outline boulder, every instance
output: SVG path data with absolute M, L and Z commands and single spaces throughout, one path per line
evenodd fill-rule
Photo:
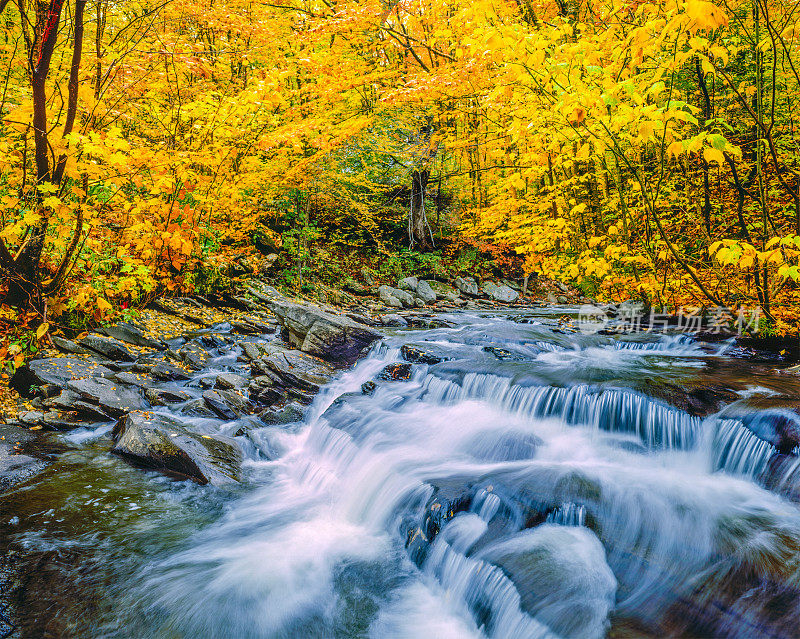
M 261 375 L 252 380 L 248 386 L 248 395 L 251 402 L 261 406 L 270 406 L 286 399 L 287 394 L 284 388 L 280 386 L 273 375 Z
M 217 414 L 211 410 L 202 398 L 199 399 L 191 400 L 180 410 L 180 414 L 191 417 L 208 418 L 218 418 Z
M 234 440 L 217 436 L 198 434 L 187 429 L 179 421 L 150 413 L 134 412 L 120 418 L 111 434 L 114 442 L 111 452 L 135 463 L 182 479 L 191 479 L 201 484 L 222 484 L 239 480 L 242 455 Z
M 484 282 L 481 287 L 482 292 L 491 299 L 499 302 L 510 303 L 516 301 L 519 297 L 518 293 L 506 285 L 498 285 L 492 282 Z
M 159 339 L 152 339 L 146 336 L 142 330 L 134 324 L 126 322 L 119 322 L 117 324 L 99 329 L 99 332 L 109 337 L 137 346 L 159 350 L 165 350 L 168 345 Z
M 207 406 L 222 419 L 229 420 L 233 420 L 243 416 L 255 412 L 255 408 L 251 402 L 244 396 L 232 390 L 208 390 L 203 393 L 202 397 Z
M 435 302 L 437 299 L 437 295 L 427 281 L 422 280 L 418 284 L 416 289 L 416 293 L 419 298 L 422 299 L 425 304 L 429 304 Z
M 269 376 L 275 381 L 276 385 L 289 389 L 298 389 L 306 393 L 315 394 L 333 377 L 335 370 L 326 362 L 320 359 L 296 350 L 289 350 L 279 352 L 252 363 L 252 370 L 254 375 Z
M 232 373 L 223 373 L 217 377 L 213 388 L 224 389 L 232 389 L 243 388 L 249 385 L 249 380 L 239 375 Z
M 393 288 L 386 285 L 381 285 L 378 289 L 379 299 L 388 306 L 398 308 L 402 308 L 403 304 L 395 294 L 396 289 Z
M 438 299 L 450 302 L 455 301 L 458 297 L 458 290 L 448 284 L 434 280 L 426 280 L 426 283 L 430 286 L 431 290 L 435 293 Z
M 123 342 L 113 338 L 97 334 L 90 334 L 78 341 L 79 345 L 85 348 L 98 353 L 107 358 L 114 361 L 129 362 L 134 362 L 136 358 Z
M 595 535 L 588 528 L 545 524 L 536 528 L 522 531 L 512 537 L 491 545 L 479 552 L 476 557 L 499 566 L 515 585 L 520 595 L 521 609 L 548 626 L 561 637 L 568 639 L 602 639 L 606 634 L 609 624 L 609 616 L 615 605 L 617 582 L 607 562 L 604 548 Z
M 364 350 L 381 336 L 378 332 L 349 318 L 332 314 L 312 305 L 304 305 L 283 301 L 270 302 L 270 308 L 277 316 L 283 328 L 284 338 L 293 346 L 307 353 L 339 365 L 350 365 L 358 359 Z
M 52 384 L 63 388 L 69 380 L 91 377 L 100 377 L 109 378 L 114 375 L 114 371 L 100 364 L 97 360 L 73 358 L 49 358 L 28 361 L 30 362 L 18 368 L 8 384 L 22 396 L 33 397 L 38 389 L 48 384 Z
M 557 303 L 562 304 L 567 304 L 569 301 L 567 297 L 563 295 L 560 295 L 556 297 Z
M 398 289 L 405 291 L 413 292 L 417 290 L 419 282 L 418 278 L 412 276 L 401 279 L 398 283 Z
M 459 277 L 461 276 L 455 278 L 454 285 L 463 294 L 471 297 L 475 297 L 479 296 L 479 289 L 476 280 L 472 277 Z
M 95 377 L 68 381 L 67 388 L 83 398 L 96 405 L 105 413 L 114 417 L 118 417 L 129 411 L 145 408 L 147 405 L 138 391 L 114 381 L 104 378 Z

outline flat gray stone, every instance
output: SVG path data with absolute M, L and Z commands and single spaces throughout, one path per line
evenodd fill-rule
M 113 361 L 132 362 L 136 360 L 136 356 L 130 351 L 124 343 L 116 339 L 102 335 L 91 333 L 77 342 L 81 346 L 92 351 L 96 352 Z

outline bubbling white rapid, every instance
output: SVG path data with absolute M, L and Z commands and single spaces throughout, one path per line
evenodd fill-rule
M 514 373 L 526 367 L 563 374 L 563 361 L 532 354 L 529 362 L 493 363 L 480 348 L 480 340 L 463 324 L 456 328 L 395 335 L 325 390 L 311 406 L 304 421 L 287 427 L 266 426 L 248 434 L 255 449 L 270 441 L 270 461 L 255 456 L 246 463 L 253 491 L 230 504 L 218 522 L 197 533 L 182 552 L 152 564 L 135 596 L 145 598 L 162 636 L 241 637 L 297 637 L 599 639 L 616 623 L 630 623 L 654 637 L 684 632 L 729 637 L 788 637 L 799 628 L 800 513 L 791 502 L 759 485 L 775 450 L 736 420 L 696 417 L 627 386 L 622 372 L 616 386 L 597 386 L 588 379 L 564 378 L 562 385 L 518 383 Z M 497 318 L 474 320 L 481 336 L 495 330 L 507 342 L 538 344 L 537 353 L 564 358 L 587 348 L 602 350 L 609 365 L 645 378 L 701 353 L 683 338 L 632 346 L 606 342 L 566 346 L 548 340 L 547 326 L 519 325 Z M 399 346 L 413 338 L 419 344 L 452 345 L 459 356 L 438 367 L 416 364 L 408 381 L 380 381 L 372 394 L 361 393 L 361 385 L 400 358 Z M 779 598 L 790 612 L 777 618 L 773 608 Z M 693 360 L 679 374 L 695 374 L 699 366 Z

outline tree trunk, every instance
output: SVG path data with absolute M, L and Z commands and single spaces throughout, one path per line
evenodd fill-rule
M 425 193 L 429 178 L 429 169 L 412 171 L 412 183 L 409 220 L 409 238 L 411 246 L 415 246 L 420 250 L 429 250 L 433 245 L 432 231 L 428 222 L 425 207 Z

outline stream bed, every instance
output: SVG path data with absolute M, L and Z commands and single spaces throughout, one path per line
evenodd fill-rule
M 39 474 L 0 497 L 0 550 L 15 558 L 17 627 L 10 636 L 69 638 L 444 638 L 757 637 L 800 637 L 800 470 L 791 434 L 800 434 L 800 377 L 729 353 L 728 342 L 702 343 L 682 334 L 591 335 L 565 329 L 559 318 L 576 309 L 544 308 L 536 310 L 442 315 L 445 328 L 390 330 L 353 369 L 341 373 L 314 398 L 299 422 L 268 425 L 251 416 L 229 421 L 208 416 L 179 418 L 197 431 L 235 437 L 244 452 L 242 482 L 216 486 L 180 481 L 137 468 L 109 453 L 111 424 L 51 436 L 63 451 Z M 202 380 L 227 372 L 248 376 L 249 364 L 240 361 L 241 345 L 232 342 L 215 349 L 206 367 L 188 380 L 166 384 L 195 400 L 202 395 Z M 183 404 L 152 410 L 178 416 Z M 255 335 L 248 339 L 263 342 L 280 337 Z

